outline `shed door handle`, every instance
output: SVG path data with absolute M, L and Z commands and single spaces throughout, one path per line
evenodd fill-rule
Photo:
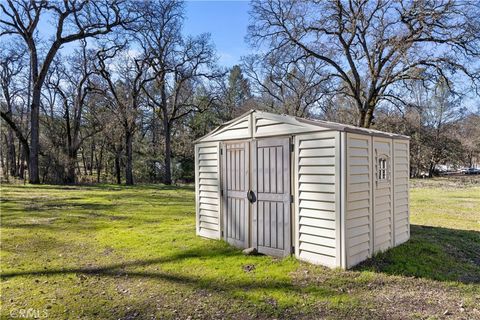
M 251 190 L 250 189 L 247 193 L 247 198 L 250 203 L 254 203 L 256 200 L 255 193 Z

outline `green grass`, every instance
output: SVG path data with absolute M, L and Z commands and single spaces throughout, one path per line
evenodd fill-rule
M 447 309 L 449 317 L 468 318 L 480 317 L 480 188 L 472 184 L 450 190 L 436 185 L 422 186 L 411 190 L 411 240 L 406 244 L 376 256 L 350 271 L 333 270 L 300 262 L 293 258 L 280 259 L 264 256 L 247 256 L 223 242 L 195 237 L 194 190 L 190 187 L 168 187 L 153 185 L 122 187 L 109 185 L 91 186 L 27 186 L 3 185 L 2 190 L 1 221 L 1 317 L 6 318 L 28 309 L 46 312 L 50 318 L 104 318 L 113 319 L 154 318 L 291 318 L 345 318 L 368 319 L 443 318 Z
M 437 227 L 445 227 L 457 229 L 479 231 L 480 229 L 480 186 L 476 187 L 460 188 L 453 189 L 436 187 L 422 188 L 414 188 L 411 192 L 411 196 L 413 201 L 411 207 L 411 221 L 416 224 Z

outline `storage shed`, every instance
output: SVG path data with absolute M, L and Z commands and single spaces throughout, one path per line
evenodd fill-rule
M 409 212 L 409 137 L 330 122 L 306 119 L 253 110 L 220 126 L 195 142 L 196 231 L 198 235 L 209 238 L 222 239 L 239 248 L 255 248 L 261 253 L 277 256 L 295 255 L 298 259 L 331 267 L 349 268 L 370 257 L 375 253 L 398 245 L 408 240 L 410 235 Z

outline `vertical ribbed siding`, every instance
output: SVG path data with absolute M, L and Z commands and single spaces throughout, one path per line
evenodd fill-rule
M 374 136 L 374 159 L 375 181 L 373 218 L 374 232 L 374 253 L 381 251 L 384 251 L 393 246 L 392 205 L 392 198 L 393 194 L 392 189 L 392 139 L 378 138 Z M 378 162 L 380 158 L 385 158 L 387 161 L 387 172 L 385 181 L 378 178 L 379 166 Z
M 296 255 L 299 259 L 332 267 L 340 266 L 337 260 L 337 249 L 338 231 L 336 227 L 336 221 L 339 208 L 336 204 L 337 197 L 336 190 L 338 180 L 336 168 L 340 163 L 337 154 L 339 150 L 338 146 L 339 132 L 326 132 L 313 134 L 297 135 L 295 141 L 295 160 L 296 188 L 295 204 L 297 236 L 295 247 Z
M 372 152 L 371 137 L 367 136 L 348 133 L 346 142 L 347 164 L 346 192 L 345 217 L 345 233 L 344 237 L 345 241 L 346 259 L 347 268 L 353 266 L 371 256 L 373 244 L 372 241 L 372 203 L 373 199 L 372 190 L 372 184 L 374 179 L 372 169 Z
M 246 195 L 250 187 L 249 178 L 249 164 L 250 160 L 249 151 L 249 142 L 234 142 L 229 143 L 225 143 L 223 150 L 224 154 L 223 161 L 222 173 L 224 196 L 223 202 L 224 206 L 224 218 L 223 231 L 228 242 L 240 248 L 245 248 L 248 244 L 248 232 L 249 228 L 248 221 L 249 204 Z
M 220 193 L 219 142 L 209 142 L 195 145 L 195 153 L 196 157 L 195 162 L 196 166 L 195 169 L 196 173 L 195 177 L 196 185 L 196 223 L 198 235 L 210 238 L 220 239 Z
M 394 215 L 395 237 L 395 245 L 401 244 L 409 239 L 410 235 L 409 212 L 409 192 L 408 187 L 409 181 L 409 142 L 405 140 L 394 141 L 394 193 Z

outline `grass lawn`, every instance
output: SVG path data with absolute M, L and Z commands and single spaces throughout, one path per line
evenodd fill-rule
M 221 241 L 207 240 L 195 236 L 194 191 L 191 187 L 167 187 L 155 185 L 120 187 L 110 185 L 94 186 L 2 186 L 1 227 L 1 318 L 19 317 L 20 312 L 36 312 L 49 318 L 114 319 L 193 318 L 260 318 L 443 319 L 480 319 L 480 183 L 452 183 L 441 179 L 427 182 L 413 182 L 411 193 L 411 239 L 408 243 L 377 256 L 350 271 L 333 270 L 300 262 L 291 257 L 283 260 L 265 256 L 245 256 Z

